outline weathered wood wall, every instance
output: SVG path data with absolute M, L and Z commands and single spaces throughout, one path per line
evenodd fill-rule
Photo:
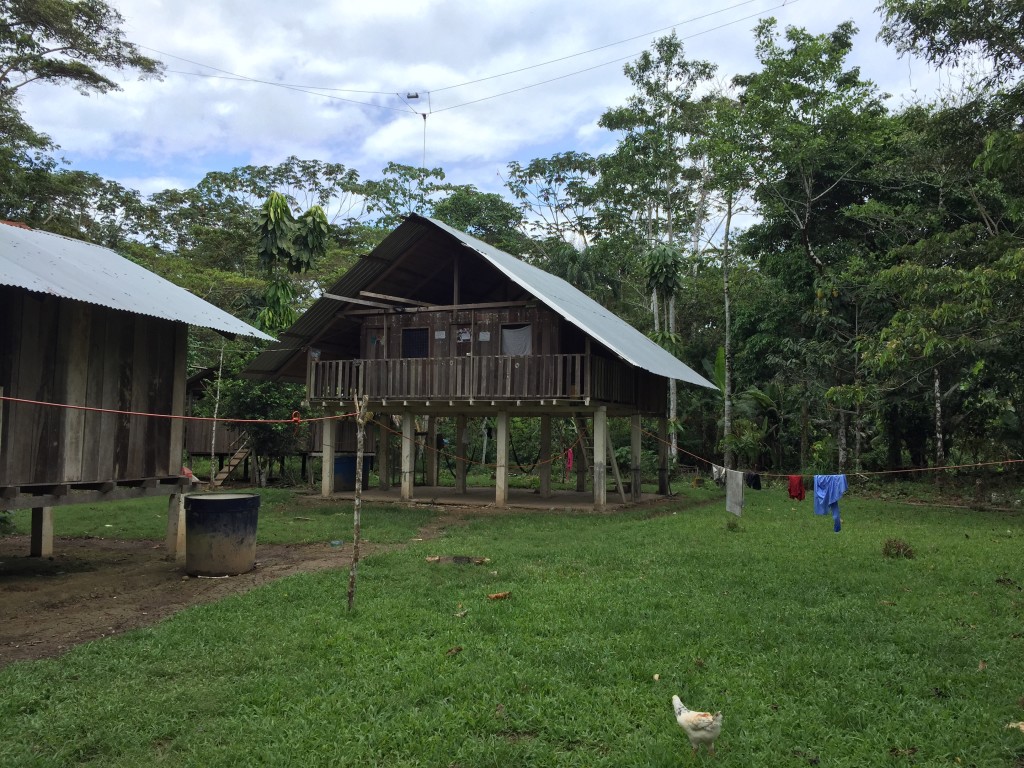
M 467 309 L 392 313 L 367 316 L 363 324 L 361 348 L 365 359 L 374 360 L 408 357 L 401 344 L 403 329 L 425 328 L 429 344 L 429 357 L 497 356 L 501 354 L 501 330 L 503 326 L 532 325 L 533 355 L 555 354 L 559 352 L 559 316 L 544 306 L 523 306 L 488 309 Z
M 184 414 L 187 325 L 0 285 L 0 384 L 8 396 L 91 407 L 161 414 Z M 75 484 L 172 477 L 180 475 L 183 435 L 182 421 L 5 402 L 0 439 L 0 486 Z

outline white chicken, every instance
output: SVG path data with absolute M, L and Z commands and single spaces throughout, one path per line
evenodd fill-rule
M 707 744 L 709 753 L 714 756 L 714 743 L 721 731 L 723 717 L 721 712 L 714 713 L 691 711 L 683 704 L 677 695 L 672 695 L 672 702 L 677 722 L 686 734 L 690 743 L 695 756 L 701 744 Z

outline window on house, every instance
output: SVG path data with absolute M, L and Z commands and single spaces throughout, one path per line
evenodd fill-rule
M 429 337 L 427 328 L 407 328 L 402 330 L 402 341 L 401 356 L 404 358 L 424 358 L 429 356 Z
M 532 355 L 532 326 L 528 324 L 502 326 L 501 332 L 501 355 Z

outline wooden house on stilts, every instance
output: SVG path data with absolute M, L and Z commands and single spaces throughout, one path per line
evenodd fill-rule
M 509 416 L 527 416 L 540 418 L 540 495 L 547 498 L 551 491 L 551 418 L 570 417 L 585 422 L 595 507 L 606 504 L 607 418 L 631 418 L 631 498 L 640 495 L 641 416 L 660 418 L 660 490 L 667 493 L 666 406 L 668 379 L 715 389 L 712 384 L 641 333 L 565 281 L 436 220 L 411 215 L 372 252 L 361 259 L 272 345 L 249 364 L 245 376 L 307 383 L 309 401 L 334 414 L 352 412 L 355 401 L 365 395 L 379 425 L 377 453 L 382 487 L 389 488 L 389 416 L 400 417 L 401 500 L 414 499 L 414 419 L 455 419 L 455 492 L 466 491 L 466 420 L 481 417 L 493 418 L 496 428 L 495 505 L 502 506 L 508 502 Z M 334 488 L 332 456 L 343 429 L 324 431 L 322 491 L 328 496 Z

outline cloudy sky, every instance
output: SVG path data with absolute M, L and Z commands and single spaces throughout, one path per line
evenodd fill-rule
M 23 104 L 29 122 L 55 139 L 72 168 L 93 171 L 146 193 L 195 184 L 207 172 L 251 164 L 275 164 L 290 155 L 344 164 L 373 179 L 389 161 L 415 165 L 425 164 L 444 167 L 450 181 L 498 192 L 506 164 L 569 150 L 602 152 L 613 138 L 595 123 L 605 108 L 623 103 L 631 92 L 621 67 L 657 37 L 674 29 L 685 42 L 687 56 L 716 62 L 721 80 L 756 70 L 751 29 L 764 15 L 820 34 L 851 18 L 860 29 L 852 61 L 898 104 L 905 98 L 935 93 L 941 78 L 922 63 L 899 59 L 875 39 L 880 22 L 872 0 L 689 0 L 673 3 L 656 0 L 306 0 L 290 3 L 253 0 L 109 0 L 124 15 L 126 37 L 168 66 L 165 80 L 140 82 L 129 75 L 115 74 L 124 91 L 85 97 L 69 89 L 40 85 L 23 89 Z

